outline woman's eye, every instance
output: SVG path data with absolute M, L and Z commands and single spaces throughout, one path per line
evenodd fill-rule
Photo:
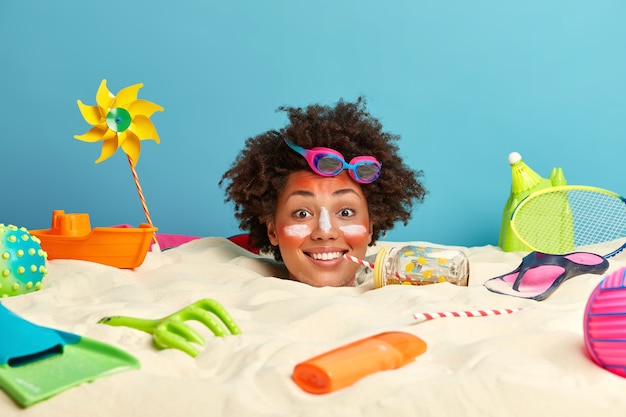
M 350 217 L 354 215 L 354 210 L 346 208 L 341 210 L 340 209 L 339 215 L 342 217 Z
M 304 210 L 298 210 L 294 212 L 294 216 L 299 219 L 304 219 L 310 217 L 311 215 L 308 211 Z

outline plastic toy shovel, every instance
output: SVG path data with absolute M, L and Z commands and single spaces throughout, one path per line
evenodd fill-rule
M 69 333 L 36 325 L 23 319 L 10 311 L 0 304 L 0 334 L 2 338 L 0 345 L 0 387 L 10 395 L 21 406 L 26 407 L 55 395 L 74 386 L 122 371 L 139 368 L 139 360 L 117 348 L 97 341 Z

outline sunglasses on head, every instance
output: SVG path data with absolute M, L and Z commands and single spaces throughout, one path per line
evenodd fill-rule
M 372 156 L 360 156 L 353 158 L 348 164 L 341 153 L 329 148 L 317 147 L 310 149 L 305 149 L 302 147 L 294 144 L 285 138 L 284 141 L 290 148 L 304 157 L 313 171 L 319 175 L 324 176 L 335 176 L 345 169 L 348 169 L 349 174 L 353 180 L 365 184 L 373 182 L 379 177 L 382 164 Z

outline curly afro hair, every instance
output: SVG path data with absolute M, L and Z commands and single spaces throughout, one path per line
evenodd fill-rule
M 325 147 L 334 149 L 341 153 L 348 161 L 357 156 L 374 156 L 382 165 L 380 177 L 371 184 L 362 184 L 362 189 L 367 201 L 370 219 L 373 225 L 372 245 L 388 230 L 392 229 L 396 222 L 408 223 L 414 203 L 422 203 L 427 192 L 420 180 L 424 172 L 413 170 L 404 163 L 398 153 L 398 136 L 382 131 L 381 123 L 367 112 L 365 98 L 359 97 L 354 103 L 341 100 L 334 106 L 310 105 L 305 108 L 281 107 L 277 110 L 286 112 L 290 123 L 278 131 L 272 130 L 246 140 L 244 148 L 219 182 L 220 187 L 227 181 L 225 202 L 233 202 L 240 228 L 249 233 L 249 244 L 256 249 L 273 254 L 275 260 L 281 260 L 279 248 L 271 245 L 267 232 L 266 221 L 273 219 L 278 198 L 290 174 L 297 171 L 310 170 L 306 160 L 287 146 L 284 141 L 284 137 L 304 148 Z

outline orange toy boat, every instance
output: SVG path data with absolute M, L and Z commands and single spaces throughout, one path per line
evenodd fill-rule
M 30 233 L 40 239 L 42 249 L 47 252 L 49 260 L 56 259 L 72 259 L 89 261 L 117 267 L 130 269 L 140 266 L 144 260 L 157 228 L 153 227 L 148 224 L 141 224 L 139 228 L 117 227 L 101 227 L 91 228 L 88 214 L 67 214 L 62 210 L 54 210 L 52 217 L 52 229 L 29 230 Z

